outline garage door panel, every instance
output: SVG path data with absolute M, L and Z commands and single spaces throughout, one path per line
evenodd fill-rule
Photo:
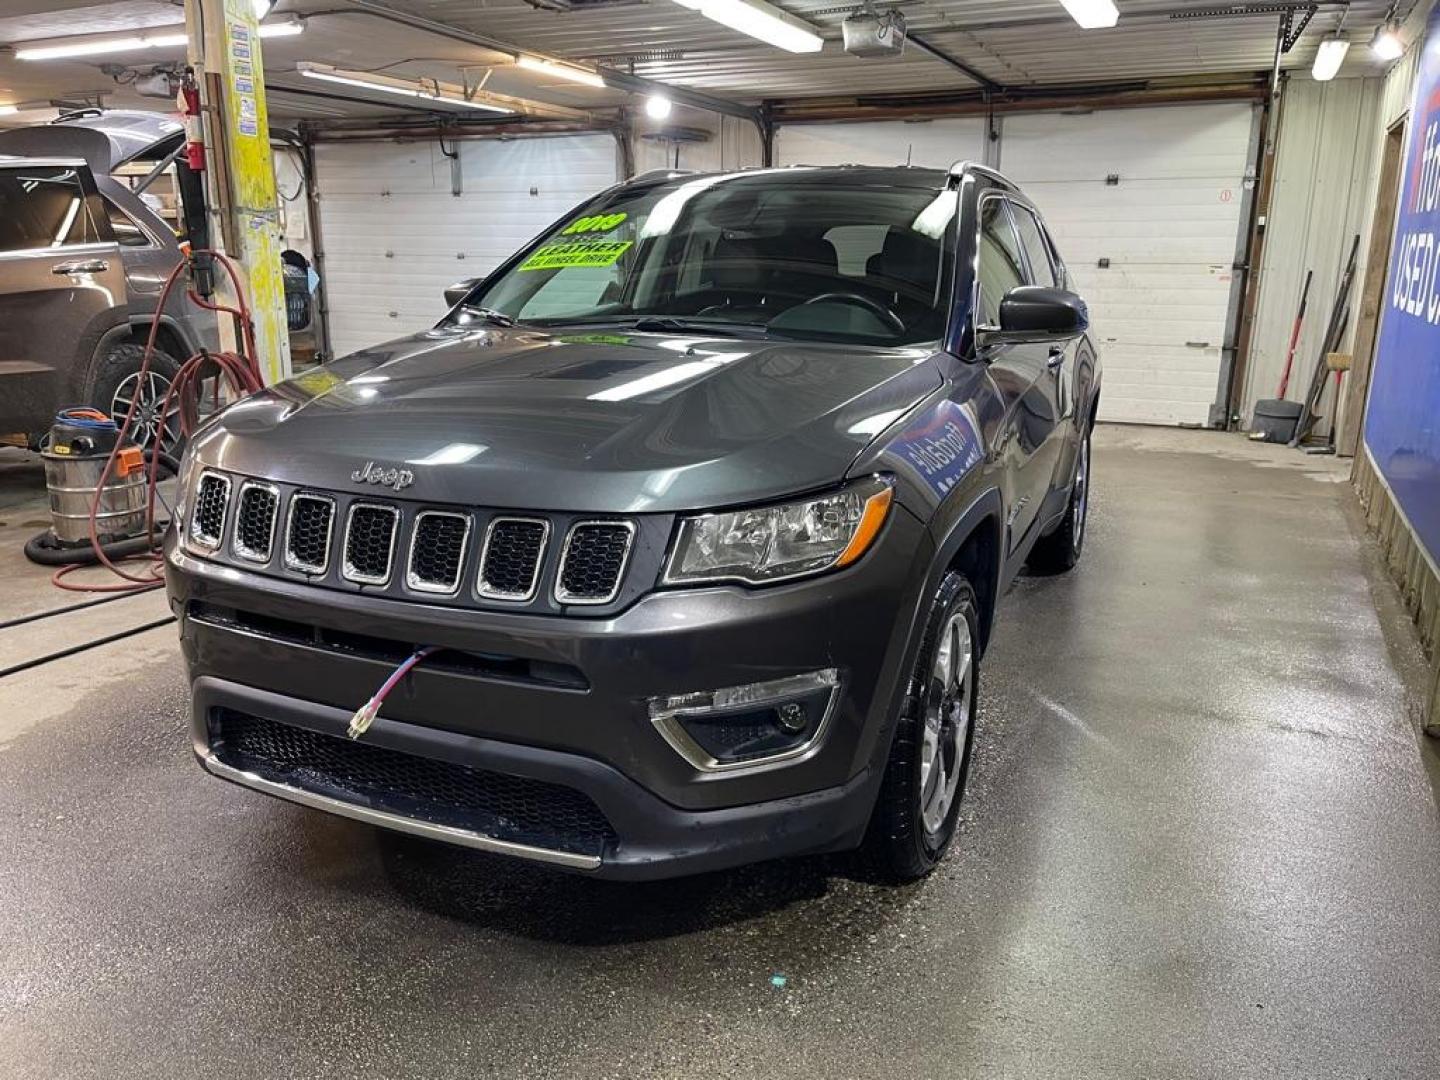
M 483 276 L 583 200 L 617 181 L 616 143 L 607 133 L 509 141 L 475 141 L 460 144 L 460 195 L 454 194 L 451 163 L 434 144 L 397 145 L 384 143 L 322 144 L 317 147 L 317 174 L 333 349 L 337 355 L 429 327 L 444 313 L 443 290 L 457 280 Z
M 1102 419 L 1167 424 L 1204 424 L 1216 397 L 1231 300 L 1253 118 L 1250 104 L 1226 104 L 1110 111 L 1084 115 L 1034 114 L 1006 117 L 1002 133 L 1001 166 L 1041 208 L 1078 289 L 1088 301 L 1105 368 Z
M 910 164 L 919 167 L 947 169 L 960 160 L 980 160 L 984 153 L 985 125 L 980 118 L 949 118 L 917 123 L 877 122 L 781 125 L 776 135 L 776 161 L 782 165 L 810 164 L 814 165 L 853 164 L 888 166 Z

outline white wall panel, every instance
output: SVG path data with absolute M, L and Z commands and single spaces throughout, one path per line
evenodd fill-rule
M 754 124 L 739 118 L 709 114 L 713 126 L 712 137 L 706 142 L 675 143 L 648 139 L 638 134 L 633 141 L 636 175 L 656 169 L 673 168 L 698 172 L 725 171 L 760 166 L 763 161 L 763 148 L 758 129 Z
M 617 146 L 609 133 L 560 137 L 458 142 L 455 146 L 461 156 L 461 195 L 453 194 L 451 162 L 434 143 L 323 143 L 316 147 L 316 168 L 332 347 L 337 356 L 428 327 L 444 313 L 443 288 L 459 279 L 482 276 L 587 197 L 617 180 Z
M 1006 116 L 1001 131 L 1000 166 L 1041 208 L 1078 287 L 1089 303 L 1105 370 L 1100 418 L 1113 421 L 1204 425 L 1216 398 L 1250 158 L 1254 108 L 1245 104 L 1205 105 L 1116 110 L 1077 115 L 1050 113 Z
M 984 160 L 985 124 L 980 118 L 947 118 L 916 122 L 885 121 L 845 123 L 816 123 L 783 125 L 777 130 L 775 149 L 777 165 L 800 165 L 856 164 L 891 166 L 909 163 L 916 166 L 947 169 L 960 159 Z
M 1293 81 L 1285 89 L 1274 186 L 1262 260 L 1258 302 L 1240 414 L 1248 425 L 1256 400 L 1276 397 L 1306 271 L 1314 269 L 1308 312 L 1297 349 L 1287 397 L 1294 401 L 1303 398 L 1319 353 L 1346 257 L 1357 234 L 1367 235 L 1374 209 L 1379 157 L 1375 133 L 1385 127 L 1379 123 L 1383 85 L 1378 79 L 1339 79 L 1331 82 Z M 1358 299 L 1365 275 L 1366 242 L 1362 239 L 1356 277 L 1351 291 L 1352 305 Z M 1352 317 L 1341 350 L 1349 349 L 1356 320 Z M 1328 397 L 1322 405 L 1325 428 L 1334 410 Z

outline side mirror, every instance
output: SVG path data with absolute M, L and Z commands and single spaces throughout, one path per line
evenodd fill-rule
M 444 297 L 447 307 L 452 308 L 464 300 L 467 296 L 479 282 L 481 278 L 473 278 L 456 282 L 444 290 Z
M 1068 340 L 1083 335 L 1089 328 L 1088 307 L 1082 298 L 1067 290 L 1041 286 L 1020 286 L 1013 289 L 1002 298 L 999 310 L 999 326 L 979 329 L 982 344 L 1018 343 Z

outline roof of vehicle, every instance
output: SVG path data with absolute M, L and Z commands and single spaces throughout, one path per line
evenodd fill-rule
M 631 178 L 626 184 L 652 184 L 671 179 L 776 174 L 807 174 L 821 180 L 832 177 L 859 177 L 898 187 L 937 189 L 943 186 L 949 178 L 967 173 L 982 174 L 1010 190 L 1019 191 L 1018 186 L 998 171 L 977 162 L 959 161 L 948 170 L 904 165 L 882 166 L 857 164 L 817 165 L 799 164 L 768 169 L 755 168 L 725 172 L 691 172 L 668 169 L 653 170 Z

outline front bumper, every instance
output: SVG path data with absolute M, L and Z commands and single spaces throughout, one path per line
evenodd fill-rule
M 920 523 L 898 508 L 873 550 L 856 566 L 837 574 L 760 591 L 729 587 L 652 592 L 612 618 L 587 618 L 491 614 L 326 590 L 252 574 L 192 557 L 169 542 L 166 577 L 193 686 L 195 752 L 209 771 L 256 789 L 384 826 L 614 877 L 643 878 L 695 872 L 774 857 L 847 848 L 859 842 L 876 794 L 902 672 L 909 670 L 910 633 L 930 544 Z M 363 743 L 499 774 L 549 782 L 581 793 L 596 804 L 615 831 L 601 851 L 580 853 L 499 838 L 489 828 L 459 829 L 347 795 L 235 767 L 216 753 L 215 710 L 229 709 L 340 738 L 352 714 L 396 666 L 384 643 L 402 651 L 425 643 L 476 658 L 473 668 L 417 668 L 391 696 Z M 793 760 L 720 774 L 699 771 L 674 750 L 649 718 L 648 699 L 778 678 L 833 667 L 841 671 L 841 690 L 829 722 L 811 750 Z

